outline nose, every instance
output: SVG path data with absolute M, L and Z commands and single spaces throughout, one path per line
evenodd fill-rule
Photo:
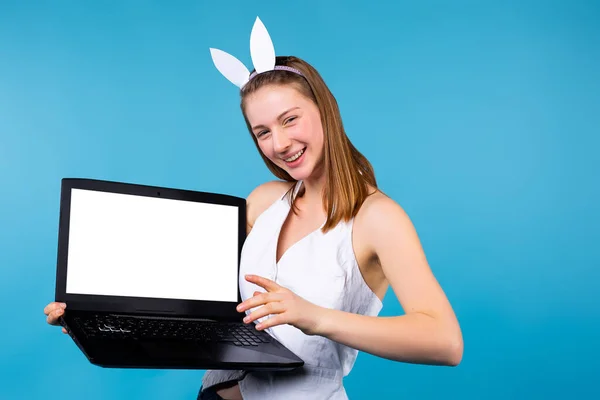
M 272 130 L 272 138 L 273 148 L 276 153 L 285 153 L 289 148 L 291 144 L 291 141 L 287 134 L 282 130 Z

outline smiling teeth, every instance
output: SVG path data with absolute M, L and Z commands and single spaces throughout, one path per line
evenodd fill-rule
M 298 152 L 298 153 L 293 156 L 284 160 L 287 162 L 291 162 L 294 161 L 300 157 L 303 154 L 304 150 L 303 148 L 302 150 Z

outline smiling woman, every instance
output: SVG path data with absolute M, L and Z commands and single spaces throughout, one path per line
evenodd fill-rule
M 256 399 L 274 398 L 311 399 L 347 399 L 342 379 L 350 373 L 359 350 L 400 362 L 457 366 L 462 357 L 463 346 L 461 330 L 451 306 L 429 267 L 413 225 L 401 207 L 378 189 L 371 164 L 352 144 L 345 133 L 336 100 L 319 74 L 310 64 L 296 57 L 274 57 L 269 68 L 269 49 L 262 49 L 253 41 L 253 61 L 262 67 L 245 79 L 242 69 L 228 58 L 214 60 L 220 71 L 241 88 L 241 107 L 248 130 L 265 164 L 279 180 L 260 185 L 248 196 L 247 231 L 240 267 L 240 290 L 243 301 L 237 309 L 247 314 L 244 321 L 268 332 L 305 361 L 304 367 L 291 373 L 266 373 L 242 371 L 207 371 L 199 398 Z M 378 317 L 384 296 L 391 285 L 406 315 L 392 317 Z

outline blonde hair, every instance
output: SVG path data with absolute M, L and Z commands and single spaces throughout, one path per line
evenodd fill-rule
M 303 76 L 296 73 L 284 70 L 269 71 L 256 75 L 241 89 L 241 109 L 250 134 L 266 165 L 275 176 L 287 182 L 296 182 L 289 174 L 266 157 L 260 149 L 245 112 L 245 98 L 263 86 L 269 85 L 292 86 L 301 94 L 315 103 L 319 111 L 324 135 L 323 161 L 326 180 L 323 195 L 323 205 L 327 213 L 327 220 L 323 228 L 324 233 L 333 228 L 342 220 L 347 221 L 354 217 L 368 196 L 369 189 L 368 184 L 377 189 L 376 179 L 372 165 L 354 146 L 345 133 L 337 101 L 316 69 L 302 59 L 291 56 L 278 56 L 275 64 L 291 67 L 301 72 Z M 288 193 L 294 210 L 295 197 L 292 197 L 293 185 Z

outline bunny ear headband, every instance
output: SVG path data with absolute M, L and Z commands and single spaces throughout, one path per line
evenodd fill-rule
M 221 50 L 214 48 L 210 48 L 211 56 L 214 64 L 221 74 L 230 81 L 241 89 L 256 75 L 265 72 L 275 70 L 287 70 L 302 75 L 302 73 L 296 69 L 285 66 L 275 66 L 275 52 L 273 44 L 269 34 L 261 20 L 257 16 L 250 37 L 250 48 L 251 56 L 255 72 L 251 74 L 243 63 L 233 56 Z

